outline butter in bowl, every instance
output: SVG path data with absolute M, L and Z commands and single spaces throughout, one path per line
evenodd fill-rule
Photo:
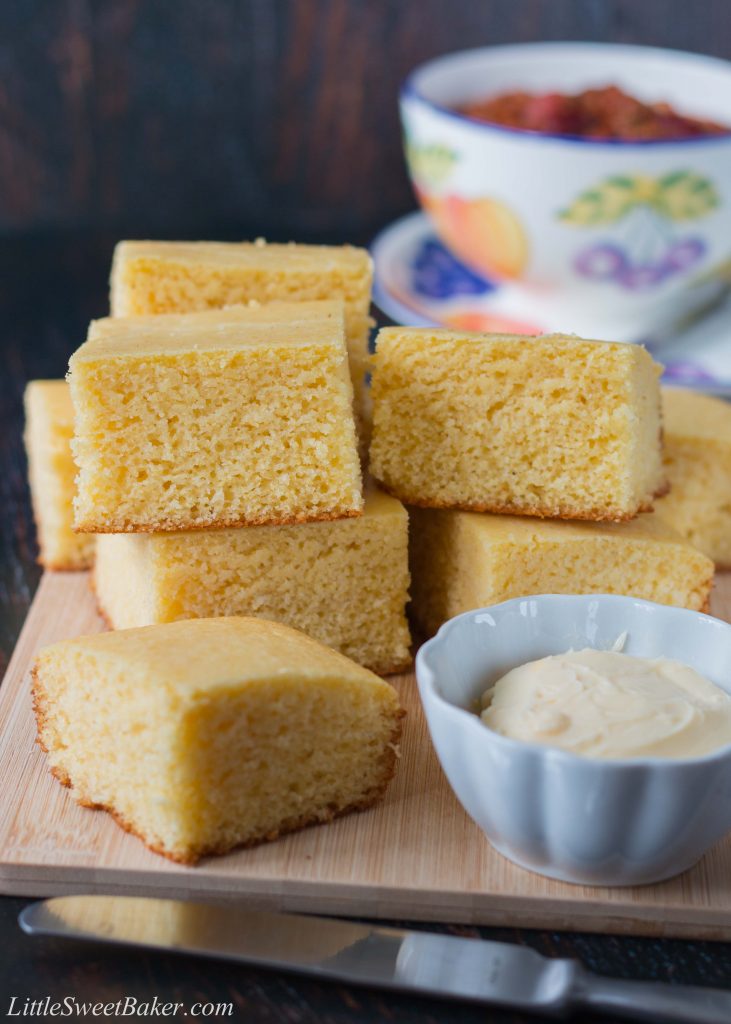
M 731 828 L 731 625 L 696 612 L 616 595 L 543 595 L 516 599 L 451 618 L 419 651 L 416 667 L 420 694 L 437 756 L 458 799 L 498 851 L 522 867 L 568 882 L 597 885 L 636 885 L 658 882 L 688 869 Z M 580 684 L 591 677 L 595 688 Z

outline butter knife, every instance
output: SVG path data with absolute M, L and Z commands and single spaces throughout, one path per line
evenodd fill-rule
M 167 899 L 95 896 L 66 896 L 35 903 L 22 910 L 18 921 L 27 934 L 106 942 L 204 956 L 356 984 L 364 984 L 423 995 L 501 1005 L 554 1017 L 588 1009 L 633 1020 L 701 1024 L 728 1024 L 731 1019 L 731 991 L 647 982 L 615 980 L 592 974 L 574 960 L 547 958 L 528 948 L 506 943 L 402 930 L 335 919 L 246 910 L 231 904 L 224 906 Z

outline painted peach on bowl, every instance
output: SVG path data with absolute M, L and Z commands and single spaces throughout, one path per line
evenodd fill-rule
M 463 330 L 487 333 L 522 334 L 529 336 L 536 336 L 544 333 L 543 329 L 537 325 L 526 321 L 520 321 L 504 316 L 479 312 L 464 312 L 446 315 L 443 321 L 445 326 L 459 330 Z
M 507 91 L 574 93 L 614 84 L 646 103 L 666 101 L 683 114 L 724 124 L 731 122 L 731 63 L 699 55 L 644 47 L 582 43 L 543 43 L 475 49 L 441 57 L 414 70 L 404 85 L 400 101 L 408 167 L 416 193 L 442 241 L 469 267 L 489 278 L 509 280 L 516 289 L 525 291 L 527 310 L 540 303 L 565 312 L 565 330 L 621 339 L 635 339 L 654 334 L 722 296 L 729 283 L 712 270 L 731 259 L 731 133 L 669 139 L 622 140 L 560 135 L 487 123 L 458 112 L 462 105 Z
M 468 199 L 449 194 L 443 196 L 422 194 L 421 201 L 430 214 L 440 235 L 452 251 L 469 266 L 488 277 L 516 278 L 521 276 L 528 262 L 528 242 L 526 233 L 514 212 L 505 204 L 487 197 Z

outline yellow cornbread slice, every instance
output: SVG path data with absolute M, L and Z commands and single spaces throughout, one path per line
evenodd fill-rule
M 223 615 L 250 615 L 283 622 L 302 631 L 382 675 L 404 669 L 410 662 L 410 639 L 404 611 L 408 596 L 408 521 L 406 511 L 399 501 L 376 491 L 366 492 L 364 516 L 330 522 L 165 534 L 123 534 L 99 536 L 94 582 L 100 608 L 113 628 L 126 628 L 189 618 Z
M 368 340 L 370 325 L 369 313 L 372 281 L 372 260 L 365 249 L 348 246 L 324 246 L 268 243 L 261 239 L 254 242 L 197 242 L 123 241 L 116 246 L 111 275 L 111 314 L 117 316 L 198 311 L 256 300 L 263 303 L 279 300 L 299 301 L 341 298 L 345 304 L 346 338 L 357 412 L 362 418 L 362 387 L 365 374 L 369 367 Z
M 625 523 L 596 523 L 555 521 L 448 510 L 410 509 L 410 561 L 412 576 L 412 612 L 422 628 L 432 635 L 444 621 L 462 612 L 498 603 L 511 598 L 548 593 L 608 593 L 629 595 L 660 603 L 707 611 L 714 564 L 653 513 Z
M 75 529 L 92 532 L 156 531 L 306 521 L 362 514 L 362 487 L 343 334 L 342 314 L 333 303 L 317 318 L 308 310 L 295 320 L 297 306 L 281 304 L 278 319 L 267 308 L 236 308 L 195 314 L 103 319 L 92 323 L 87 341 L 71 358 L 69 378 L 76 416 L 73 450 L 79 470 L 75 508 Z
M 719 568 L 731 568 L 731 406 L 724 401 L 683 389 L 663 388 L 664 429 L 664 462 L 671 486 L 670 493 L 656 504 L 657 512 L 681 534 L 715 562 Z
M 383 793 L 394 772 L 402 712 L 394 689 L 374 674 L 290 627 L 259 619 L 236 617 L 192 620 L 96 635 L 58 643 L 42 650 L 34 666 L 34 701 L 40 743 L 47 752 L 51 770 L 61 782 L 72 787 L 79 803 L 109 810 L 123 827 L 140 836 L 150 848 L 182 863 L 262 840 L 375 803 Z
M 88 568 L 93 564 L 95 539 L 86 535 L 78 535 L 73 532 L 73 505 L 76 470 L 71 450 L 74 421 L 73 407 L 67 383 L 62 380 L 35 380 L 27 385 L 24 398 L 26 424 L 24 438 L 28 462 L 29 482 L 39 548 L 39 561 L 46 569 L 63 570 L 79 570 Z
M 372 390 L 374 415 L 370 470 L 389 492 L 409 504 L 572 519 L 623 520 L 652 507 L 653 498 L 666 488 L 661 458 L 660 369 L 642 347 L 559 335 L 530 338 L 524 336 L 458 333 L 446 330 L 389 327 L 378 334 Z

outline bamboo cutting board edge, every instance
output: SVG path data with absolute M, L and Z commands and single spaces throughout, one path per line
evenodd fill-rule
M 137 839 L 122 832 L 104 812 L 81 809 L 47 771 L 44 757 L 33 743 L 35 732 L 29 697 L 29 667 L 39 646 L 61 638 L 102 629 L 85 573 L 45 574 L 20 636 L 0 692 L 0 773 L 6 794 L 0 803 L 0 892 L 11 895 L 44 896 L 79 892 L 160 896 L 220 900 L 243 896 L 252 907 L 343 915 L 711 939 L 731 939 L 731 839 L 723 840 L 692 871 L 660 885 L 633 889 L 603 889 L 561 884 L 515 867 L 493 850 L 457 803 L 433 755 L 411 676 L 395 679 L 409 710 L 402 763 L 384 804 L 325 826 L 308 829 L 272 844 L 204 861 L 198 868 L 183 868 L 148 852 Z M 714 610 L 725 617 L 731 598 L 731 574 L 718 580 Z

